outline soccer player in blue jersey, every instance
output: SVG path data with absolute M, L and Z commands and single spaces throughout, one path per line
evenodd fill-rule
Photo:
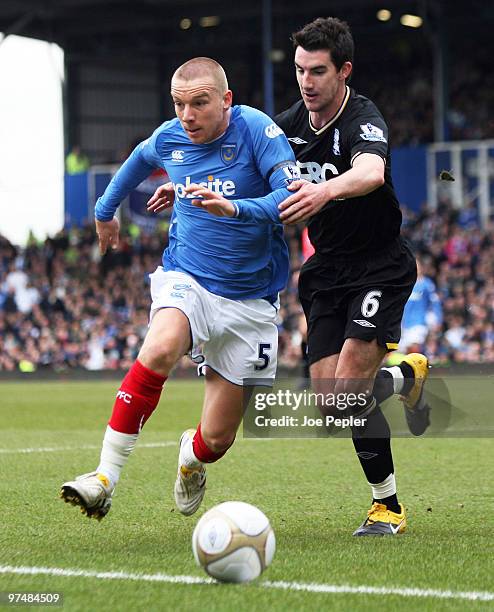
M 112 414 L 104 437 L 100 461 L 95 471 L 62 484 L 61 496 L 64 500 L 78 506 L 90 517 L 101 519 L 110 509 L 113 491 L 128 457 L 135 445 L 140 431 L 158 403 L 163 385 L 177 361 L 187 352 L 198 358 L 200 348 L 207 364 L 204 403 L 199 427 L 183 432 L 180 441 L 178 471 L 174 493 L 177 507 L 185 515 L 194 514 L 205 494 L 205 464 L 219 460 L 232 444 L 243 415 L 244 386 L 251 379 L 270 385 L 275 375 L 277 355 L 277 329 L 275 323 L 278 293 L 286 284 L 289 266 L 287 249 L 276 206 L 290 195 L 287 186 L 298 175 L 291 147 L 280 129 L 263 113 L 247 106 L 232 106 L 232 94 L 222 67 L 210 58 L 196 58 L 179 67 L 171 80 L 171 93 L 178 117 L 161 125 L 149 139 L 138 145 L 116 174 L 95 208 L 96 225 L 101 253 L 118 246 L 119 226 L 115 211 L 127 194 L 158 167 L 166 169 L 173 185 L 174 201 L 169 234 L 169 247 L 164 251 L 162 264 L 151 276 L 152 300 L 149 329 L 136 361 L 125 377 L 117 393 Z M 205 209 L 215 197 L 234 199 L 236 218 L 211 216 Z M 259 223 L 250 214 L 254 205 L 273 212 L 268 223 Z
M 429 277 L 424 275 L 423 265 L 420 259 L 417 259 L 417 280 L 414 286 L 411 294 L 405 306 L 402 321 L 402 335 L 400 340 L 399 349 L 402 351 L 419 351 L 424 349 L 427 336 L 431 330 L 439 330 L 442 323 L 443 317 L 442 307 L 436 289 L 434 281 Z

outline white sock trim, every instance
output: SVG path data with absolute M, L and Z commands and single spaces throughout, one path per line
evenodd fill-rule
M 369 483 L 372 490 L 372 494 L 374 499 L 383 499 L 396 494 L 396 482 L 394 473 L 391 473 L 383 482 L 375 484 Z
M 389 368 L 383 368 L 381 369 L 390 373 L 393 379 L 394 394 L 400 394 L 403 388 L 404 384 L 404 377 L 400 367 L 398 366 L 393 366 Z
M 118 483 L 120 473 L 135 445 L 139 434 L 127 434 L 115 431 L 108 425 L 104 436 L 100 459 L 100 463 L 96 471 L 106 476 L 110 481 L 113 487 Z

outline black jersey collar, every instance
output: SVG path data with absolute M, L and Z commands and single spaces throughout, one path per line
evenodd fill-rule
M 350 89 L 347 84 L 346 89 L 346 93 L 344 98 L 336 114 L 321 128 L 317 130 L 313 126 L 310 117 L 310 112 L 308 112 L 309 126 L 312 131 L 317 135 L 319 135 L 329 128 L 341 115 L 345 108 L 348 102 L 350 95 Z

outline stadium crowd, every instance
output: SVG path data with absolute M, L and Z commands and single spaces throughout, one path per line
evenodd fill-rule
M 393 146 L 409 146 L 434 142 L 434 101 L 433 80 L 430 68 L 410 65 L 406 67 L 407 81 L 403 83 L 403 75 L 393 71 L 380 75 L 380 80 L 363 81 L 361 90 L 356 82 L 357 90 L 375 101 L 393 131 Z M 446 124 L 449 140 L 473 140 L 494 138 L 494 122 L 489 111 L 494 101 L 494 78 L 487 68 L 488 62 L 482 53 L 477 63 L 466 57 L 455 63 L 451 76 L 446 117 Z M 479 94 L 475 99 L 470 95 L 471 90 Z
M 350 84 L 360 94 L 373 100 L 385 118 L 392 131 L 392 147 L 412 146 L 434 142 L 434 100 L 438 93 L 434 91 L 433 70 L 428 48 L 414 47 L 401 40 L 390 42 L 394 61 L 389 63 L 389 49 L 373 49 L 371 53 L 357 55 Z M 490 69 L 493 50 L 491 39 L 479 43 L 474 40 L 465 52 L 462 45 L 462 56 L 451 56 L 448 68 L 446 103 L 446 128 L 448 140 L 494 139 L 494 121 L 490 110 L 494 104 L 494 72 Z M 277 67 L 275 86 L 277 112 L 281 112 L 296 100 L 298 96 L 290 61 Z M 380 71 L 377 79 L 375 72 L 375 61 L 386 64 L 386 70 Z M 258 92 L 248 103 L 261 107 L 262 99 Z
M 39 245 L 32 239 L 23 250 L 0 236 L 0 371 L 79 368 L 91 370 L 126 369 L 132 364 L 147 329 L 149 300 L 148 275 L 160 263 L 163 246 L 163 227 L 152 234 L 145 234 L 132 227 L 125 231 L 118 251 L 100 257 L 93 227 L 63 231 Z M 475 211 L 468 208 L 458 212 L 444 203 L 436 212 L 424 210 L 418 217 L 405 210 L 404 232 L 419 254 L 425 276 L 432 280 L 442 306 L 442 322 L 430 324 L 423 342 L 410 348 L 425 351 L 433 364 L 468 363 L 494 363 L 494 242 L 491 232 L 480 230 Z M 289 227 L 286 232 L 291 254 L 292 274 L 287 288 L 282 296 L 279 320 L 280 344 L 280 364 L 290 367 L 299 365 L 302 336 L 301 310 L 297 297 L 298 272 L 303 262 L 301 247 L 301 227 Z

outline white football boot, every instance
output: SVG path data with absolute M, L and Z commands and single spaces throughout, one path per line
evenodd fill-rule
M 204 497 L 206 488 L 206 471 L 203 465 L 193 468 L 189 468 L 181 464 L 179 451 L 177 479 L 175 483 L 174 490 L 175 503 L 180 512 L 187 516 L 194 514 L 199 507 Z M 184 432 L 180 439 L 180 448 L 194 436 L 196 430 L 190 429 Z
M 112 500 L 113 489 L 107 477 L 96 472 L 94 472 L 78 476 L 75 480 L 64 483 L 61 488 L 60 496 L 65 502 L 81 508 L 81 512 L 91 518 L 95 518 L 100 521 L 109 511 L 111 506 Z

